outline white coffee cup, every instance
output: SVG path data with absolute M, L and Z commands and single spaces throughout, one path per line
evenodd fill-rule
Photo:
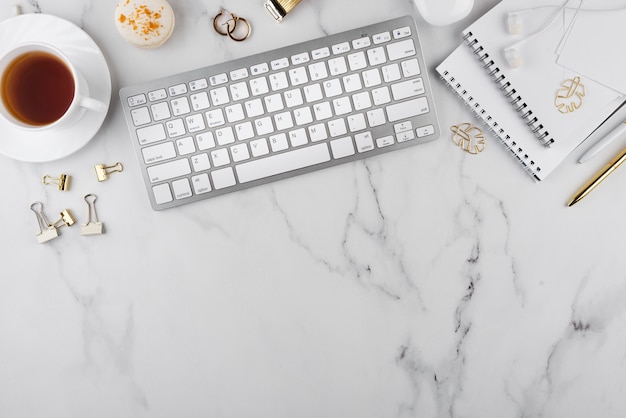
M 89 96 L 89 89 L 86 80 L 62 51 L 55 47 L 44 43 L 29 43 L 16 46 L 0 57 L 0 116 L 17 128 L 28 131 L 37 131 L 70 126 L 78 121 L 86 111 L 104 112 L 108 109 L 106 104 Z

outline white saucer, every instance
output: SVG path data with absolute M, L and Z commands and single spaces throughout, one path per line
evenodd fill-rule
M 107 114 L 111 98 L 111 79 L 109 69 L 102 53 L 90 36 L 74 24 L 56 16 L 41 14 L 25 14 L 0 22 L 0 56 L 15 45 L 30 41 L 35 41 L 48 43 L 62 50 L 87 80 L 90 92 L 90 96 L 106 104 L 107 108 L 104 112 L 96 112 L 87 110 L 82 118 L 72 126 L 35 132 L 27 132 L 14 127 L 5 120 L 0 118 L 0 153 L 17 160 L 29 162 L 44 162 L 63 158 L 75 152 L 87 144 L 99 130 Z

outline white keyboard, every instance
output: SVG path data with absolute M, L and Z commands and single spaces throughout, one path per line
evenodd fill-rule
M 124 88 L 119 91 L 132 142 L 139 161 L 152 206 L 156 210 L 168 208 L 398 149 L 437 139 L 440 131 L 427 73 L 413 17 L 407 16 L 302 43 Z

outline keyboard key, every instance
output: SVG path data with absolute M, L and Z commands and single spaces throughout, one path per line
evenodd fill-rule
M 297 109 L 293 112 L 294 116 L 296 125 L 301 126 L 313 122 L 313 116 L 310 108 L 308 107 L 305 107 Z
M 269 67 L 267 63 L 261 63 L 255 65 L 250 68 L 251 74 L 255 75 L 258 74 L 263 74 L 269 72 Z
M 211 159 L 215 167 L 221 167 L 230 164 L 230 159 L 227 148 L 222 148 L 212 151 L 211 152 Z
M 191 159 L 192 164 L 194 172 L 197 172 L 209 170 L 211 166 L 208 153 L 203 153 L 193 156 Z
M 267 140 L 264 138 L 259 138 L 261 139 L 251 141 L 250 144 L 251 151 L 253 156 L 257 157 L 265 155 L 269 153 L 269 149 L 267 144 Z
M 394 39 L 399 39 L 411 36 L 411 28 L 407 26 L 407 27 L 398 28 L 393 31 L 393 35 Z
M 209 108 L 210 104 L 209 97 L 207 92 L 202 92 L 190 96 L 192 108 L 196 111 L 203 110 Z
M 290 69 L 289 72 L 289 76 L 292 86 L 296 86 L 304 84 L 308 82 L 308 78 L 305 67 L 297 67 L 299 68 Z
M 147 103 L 146 96 L 143 94 L 139 94 L 137 95 L 131 96 L 127 98 L 128 105 L 131 107 L 142 105 Z
M 160 144 L 143 148 L 142 153 L 144 160 L 145 164 L 150 164 L 162 161 L 176 157 L 176 151 L 173 142 L 166 142 L 161 144 Z
M 213 131 L 212 133 L 211 131 L 196 135 L 196 142 L 199 150 L 207 150 L 216 147 L 216 144 L 214 138 Z
M 334 55 L 337 55 L 345 53 L 350 51 L 350 44 L 347 42 L 343 42 L 332 46 L 332 51 Z
M 316 120 L 320 121 L 332 117 L 332 108 L 330 102 L 323 102 L 315 105 L 314 106 L 314 112 L 316 119 Z
M 236 180 L 233 171 L 232 167 L 226 167 L 226 168 L 214 171 L 211 174 L 212 179 L 214 185 L 216 189 L 221 189 L 233 186 L 236 184 Z
M 277 152 L 282 151 L 288 149 L 289 145 L 287 139 L 286 134 L 282 133 L 281 134 L 275 135 L 269 137 L 269 141 L 272 152 Z
M 308 67 L 309 69 L 310 77 L 312 81 L 317 81 L 325 78 L 328 77 L 328 72 L 326 68 L 326 64 L 323 62 L 317 62 L 312 64 Z
M 386 137 L 377 138 L 376 141 L 376 145 L 380 148 L 381 148 L 393 145 L 395 141 L 393 137 L 394 136 L 384 136 Z
M 252 118 L 263 114 L 265 112 L 264 111 L 261 99 L 258 98 L 253 100 L 245 102 L 245 107 L 246 113 L 249 118 Z
M 228 75 L 224 73 L 221 73 L 210 77 L 209 81 L 211 86 L 217 86 L 222 84 L 226 84 L 229 80 L 228 79 Z
M 356 146 L 357 152 L 361 153 L 369 151 L 374 150 L 374 144 L 372 136 L 370 132 L 364 132 L 355 135 L 354 139 L 355 139 Z
M 386 123 L 386 120 L 385 115 L 383 109 L 378 108 L 367 112 L 367 116 L 368 122 L 370 127 L 373 127 L 380 126 Z
M 250 161 L 236 166 L 237 174 L 240 182 L 244 183 L 280 174 L 326 162 L 330 160 L 330 156 L 328 147 L 325 143 L 322 143 L 302 148 L 298 148 L 292 151 L 282 153 L 257 160 Z
M 387 45 L 387 50 L 390 62 L 396 60 L 409 57 L 416 55 L 416 51 L 414 43 L 412 39 L 406 39 L 406 40 L 391 44 Z
M 244 113 L 243 106 L 239 103 L 236 104 L 231 106 L 226 107 L 225 110 L 226 116 L 228 120 L 228 122 L 232 123 L 240 121 L 246 118 Z
M 162 100 L 166 98 L 167 98 L 167 93 L 165 89 L 157 89 L 159 90 L 155 90 L 148 93 L 148 97 L 151 102 Z
M 151 182 L 155 183 L 168 180 L 190 174 L 191 172 L 191 168 L 188 159 L 184 158 L 184 159 L 177 160 L 158 165 L 147 167 L 148 176 Z
M 421 97 L 415 99 L 400 103 L 390 105 L 386 109 L 389 121 L 394 122 L 427 113 L 430 111 L 426 97 Z
M 230 72 L 230 76 L 232 81 L 237 81 L 248 77 L 249 75 L 247 68 L 242 68 L 240 69 L 234 70 Z
M 179 139 L 176 141 L 176 145 L 178 150 L 179 155 L 187 155 L 195 152 L 196 151 L 195 144 L 192 137 L 184 137 L 186 138 Z
M 244 122 L 235 126 L 235 131 L 237 135 L 237 139 L 240 141 L 245 141 L 245 140 L 253 138 L 255 136 L 254 129 L 253 130 L 252 122 L 248 121 Z
M 380 74 L 378 68 L 373 68 L 375 69 L 368 70 L 363 72 L 362 74 L 364 82 L 365 87 L 373 87 L 381 84 L 382 82 Z
M 332 79 L 327 81 L 323 84 L 324 88 L 324 92 L 326 97 L 333 97 L 341 95 L 343 92 L 341 85 L 341 83 L 339 79 Z
M 303 100 L 301 90 L 299 89 L 293 89 L 295 90 L 290 90 L 285 92 L 284 94 L 285 102 L 286 106 L 290 108 L 293 107 L 298 106 L 303 104 Z
M 416 133 L 419 139 L 427 136 L 432 135 L 435 133 L 435 129 L 433 125 L 427 125 L 416 129 Z
M 353 74 L 343 77 L 343 83 L 344 89 L 346 93 L 351 93 L 362 89 L 362 85 L 361 80 L 358 74 Z
M 278 70 L 283 69 L 289 67 L 289 61 L 286 57 L 284 58 L 283 58 L 271 61 L 270 65 L 271 65 L 272 70 Z
M 213 128 L 219 126 L 224 125 L 225 123 L 224 113 L 223 113 L 222 109 L 215 109 L 217 110 L 212 110 L 205 113 L 205 115 L 207 122 L 209 128 Z
M 307 63 L 310 61 L 310 57 L 308 53 L 306 52 L 302 52 L 304 53 L 297 54 L 292 56 L 291 59 L 293 65 L 298 65 L 302 64 Z
M 348 71 L 347 66 L 346 59 L 342 56 L 340 57 L 334 58 L 329 60 L 328 62 L 330 74 L 333 76 L 335 76 L 346 73 Z
M 262 136 L 267 135 L 273 132 L 274 132 L 274 128 L 271 117 L 267 116 L 269 117 L 266 117 L 255 120 L 255 123 L 254 123 L 257 133 L 258 136 Z
M 293 127 L 293 120 L 291 116 L 291 112 L 286 111 L 288 112 L 283 112 L 275 115 L 274 118 L 275 125 L 277 130 L 284 130 L 289 129 Z
M 417 96 L 425 93 L 425 90 L 422 78 L 417 78 L 406 81 L 392 85 L 391 87 L 394 100 L 402 100 L 411 97 Z
M 308 127 L 309 136 L 312 142 L 317 142 L 325 140 L 328 138 L 326 127 L 324 123 L 320 123 L 320 124 L 313 125 Z
M 201 194 L 210 192 L 212 190 L 211 187 L 208 174 L 204 173 L 199 175 L 191 177 L 193 189 L 196 194 Z
M 330 141 L 331 151 L 332 149 L 332 154 L 334 159 L 344 158 L 355 154 L 355 150 L 352 141 L 351 137 L 346 137 Z
M 286 88 L 289 87 L 289 83 L 287 79 L 287 75 L 284 71 L 279 73 L 271 74 L 270 79 L 270 84 L 272 88 L 273 91 L 278 91 Z
M 404 61 L 401 63 L 403 75 L 407 78 L 419 75 L 421 72 L 418 61 L 417 59 L 412 59 L 410 60 Z
M 381 44 L 387 42 L 391 40 L 391 36 L 389 32 L 383 32 L 373 36 L 373 43 L 376 45 Z
M 269 87 L 267 79 L 264 77 L 261 77 L 250 80 L 250 88 L 253 96 L 257 96 L 265 94 L 269 92 Z
M 218 144 L 222 146 L 225 145 L 235 142 L 235 138 L 234 133 L 232 127 L 228 126 L 229 127 L 219 129 L 215 131 L 215 136 Z
M 294 130 L 289 132 L 289 139 L 292 147 L 296 147 L 300 146 L 305 145 L 308 143 L 308 139 L 305 128 L 299 128 L 301 129 Z
M 322 100 L 324 96 L 323 97 L 322 89 L 320 85 L 321 84 L 313 84 L 303 88 L 305 94 L 305 98 L 308 104 L 319 100 Z
M 223 105 L 228 103 L 229 101 L 228 91 L 226 87 L 219 87 L 221 88 L 214 89 L 210 91 L 210 95 L 212 102 L 214 106 L 218 106 Z
M 188 179 L 184 178 L 172 182 L 172 187 L 174 194 L 175 199 L 182 199 L 187 198 L 192 196 L 191 188 Z
M 406 142 L 415 139 L 415 133 L 411 130 L 409 131 L 403 132 L 396 135 L 396 138 L 399 143 Z
M 202 89 L 206 89 L 208 87 L 208 83 L 206 79 L 204 78 L 200 78 L 202 79 L 194 80 L 188 83 L 191 91 L 197 91 Z
M 135 109 L 131 111 L 131 115 L 135 126 L 139 126 L 147 124 L 151 122 L 153 120 L 151 120 L 149 111 L 147 107 L 143 107 L 141 108 Z
M 156 124 L 148 127 L 137 129 L 136 133 L 140 144 L 145 145 L 156 142 L 166 139 L 166 133 L 163 124 Z
M 152 187 L 152 191 L 155 198 L 156 205 L 172 202 L 173 198 L 169 184 L 165 183 Z
M 239 162 L 244 161 L 250 158 L 250 156 L 247 145 L 245 143 L 241 143 L 233 146 L 230 148 L 232 157 L 234 162 Z
M 159 121 L 163 120 L 168 119 L 171 117 L 171 112 L 170 114 L 169 106 L 167 102 L 163 102 L 152 105 L 151 104 L 151 109 L 154 121 Z
M 243 82 L 239 83 L 233 84 L 230 86 L 230 90 L 232 99 L 236 101 L 246 99 L 250 96 L 249 91 L 247 85 L 247 83 Z
M 378 48 L 373 48 L 367 51 L 368 60 L 371 66 L 383 64 L 386 62 L 386 56 L 383 47 L 376 47 Z
M 185 126 L 183 120 L 181 119 L 177 119 L 167 122 L 166 126 L 169 138 L 175 138 L 183 135 L 186 134 Z
M 187 93 L 187 85 L 183 83 L 184 84 L 180 84 L 173 86 L 169 87 L 168 91 L 170 96 L 173 97 L 185 94 Z
M 360 49 L 368 47 L 371 45 L 371 41 L 370 41 L 369 37 L 361 37 L 363 38 L 359 38 L 352 41 L 352 47 L 355 49 Z
M 283 103 L 282 96 L 279 94 L 273 94 L 275 95 L 266 96 L 264 100 L 267 110 L 269 113 L 273 113 L 284 109 L 284 105 Z
M 391 82 L 396 81 L 401 79 L 401 76 L 400 69 L 397 63 L 392 64 L 382 67 L 383 78 L 385 82 Z
M 191 111 L 188 99 L 185 97 L 181 97 L 183 98 L 175 99 L 171 101 L 172 113 L 174 116 L 178 116 L 186 114 L 191 112 Z
M 361 51 L 356 53 L 348 55 L 348 61 L 350 69 L 350 70 L 355 71 L 365 68 L 367 65 L 366 57 L 364 53 Z
M 345 121 L 342 117 L 341 119 L 338 119 L 332 120 L 327 123 L 328 127 L 328 131 L 331 137 L 336 137 L 347 134 L 347 130 Z
M 383 86 L 383 87 L 372 90 L 372 94 L 373 102 L 375 106 L 378 106 L 391 102 L 391 98 L 389 90 L 387 86 Z
M 330 56 L 330 50 L 328 47 L 324 47 L 311 51 L 311 55 L 314 60 L 317 60 L 326 58 Z

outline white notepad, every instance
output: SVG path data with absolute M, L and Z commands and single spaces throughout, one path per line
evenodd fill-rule
M 511 106 L 508 100 L 493 81 L 486 73 L 471 50 L 464 44 L 459 47 L 439 65 L 435 68 L 442 78 L 470 108 L 475 115 L 486 124 L 489 128 L 512 153 L 520 164 L 536 180 L 542 180 L 558 166 L 581 142 L 577 140 L 568 140 L 556 141 L 549 147 L 545 147 L 528 127 L 525 122 Z M 586 122 L 592 126 L 599 125 L 602 120 Z M 615 106 L 610 103 L 603 110 L 607 112 Z M 601 110 L 598 114 L 605 114 Z
M 547 4 L 545 0 L 531 0 L 523 2 L 516 0 L 504 0 L 462 32 L 464 39 L 484 67 L 495 83 L 514 105 L 508 107 L 516 110 L 525 123 L 525 128 L 537 137 L 536 141 L 552 148 L 559 144 L 565 144 L 552 153 L 564 157 L 564 150 L 572 150 L 578 145 L 619 106 L 622 100 L 617 92 L 599 83 L 557 63 L 557 51 L 575 15 L 573 10 L 557 12 L 557 8 L 543 7 L 520 14 L 523 33 L 519 35 L 511 35 L 507 28 L 508 13 Z M 505 59 L 504 50 L 525 38 L 529 38 L 517 45 L 523 64 L 518 68 L 513 68 Z M 577 86 L 576 94 L 571 97 L 557 99 L 557 93 L 565 97 L 569 88 Z M 581 106 L 571 112 L 561 113 L 576 105 Z M 575 83 L 576 77 L 580 79 L 580 85 Z M 533 157 L 538 158 L 537 154 L 533 152 Z
M 596 0 L 592 2 L 586 2 L 584 7 L 599 11 L 584 10 L 579 12 L 558 59 L 558 63 L 621 93 L 626 95 L 626 78 L 624 74 L 626 70 L 626 0 Z

